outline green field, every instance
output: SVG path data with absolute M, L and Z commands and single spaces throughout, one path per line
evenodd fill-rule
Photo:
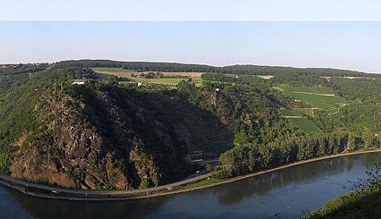
M 335 94 L 332 90 L 328 88 L 316 87 L 307 87 L 289 86 L 284 85 L 276 87 L 273 88 L 282 92 L 287 96 L 294 98 L 295 100 L 299 100 L 311 106 L 312 107 L 316 107 L 323 110 L 332 110 L 338 107 L 340 103 L 346 103 L 346 100 L 344 98 L 336 96 L 329 96 Z M 298 128 L 308 133 L 313 133 L 321 131 L 312 121 L 307 118 L 288 118 L 289 123 L 293 126 Z M 314 110 L 310 109 L 284 109 L 280 110 L 283 116 L 301 116 L 305 117 L 314 115 Z M 302 92 L 304 93 L 297 93 Z
M 134 70 L 128 70 L 120 68 L 104 67 L 96 67 L 94 68 L 90 68 L 95 72 L 137 72 Z
M 299 92 L 305 92 L 319 94 L 332 94 L 335 92 L 331 90 L 332 89 L 321 87 L 307 87 L 289 86 L 282 86 L 280 87 L 288 91 Z
M 107 72 L 107 75 L 113 75 L 119 77 L 127 78 L 134 81 L 145 83 L 158 84 L 171 86 L 175 86 L 182 81 L 186 81 L 189 79 L 186 77 L 180 77 L 182 76 L 174 77 L 154 78 L 153 79 L 132 77 L 131 75 L 133 75 L 131 73 L 137 72 L 138 71 L 132 70 L 127 70 L 120 68 L 96 67 L 98 68 L 91 68 L 93 71 L 98 72 Z M 201 76 L 197 77 L 196 76 L 191 79 L 195 82 L 196 86 L 201 86 L 202 82 L 202 78 L 200 77 Z M 125 73 L 129 73 L 131 74 L 127 74 Z
M 274 77 L 271 75 L 257 75 L 257 77 L 267 80 L 271 79 L 272 78 Z
M 294 110 L 297 111 L 302 114 L 305 115 L 313 116 L 315 115 L 314 112 L 318 110 L 306 109 L 300 108 L 296 108 L 292 110 Z
M 180 78 L 182 77 L 174 78 L 157 78 L 151 79 L 143 78 L 127 77 L 130 79 L 134 81 L 145 83 L 159 84 L 166 85 L 176 85 L 183 80 L 186 81 L 189 79 L 185 78 Z M 202 82 L 202 78 L 200 77 L 194 77 L 191 79 L 195 82 L 196 86 L 200 86 Z
M 296 127 L 306 132 L 307 133 L 315 133 L 320 131 L 320 129 L 311 121 L 307 118 L 289 118 L 287 119 L 291 126 Z M 283 116 L 305 116 L 305 114 L 299 111 L 292 109 L 282 109 L 280 111 Z
M 290 86 L 286 86 L 282 85 L 284 86 L 275 87 L 273 88 L 281 91 L 287 96 L 289 96 L 295 99 L 295 100 L 299 100 L 313 107 L 317 107 L 324 110 L 331 110 L 337 108 L 340 104 L 341 103 L 345 103 L 347 102 L 344 98 L 336 96 L 324 96 L 324 94 L 330 95 L 335 93 L 334 92 L 328 88 L 302 87 Z M 296 93 L 298 92 L 305 92 L 303 93 Z
M 293 126 L 297 127 L 302 130 L 306 132 L 307 133 L 314 133 L 322 131 L 313 123 L 313 122 L 306 118 L 294 118 L 292 119 L 288 119 L 288 122 Z
M 292 109 L 284 109 L 280 110 L 280 111 L 283 116 L 301 116 L 304 115 L 300 112 L 296 111 Z

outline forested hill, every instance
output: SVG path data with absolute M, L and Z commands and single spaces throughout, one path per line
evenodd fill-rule
M 40 64 L 28 64 L 6 65 L 1 65 L 0 68 L 0 94 L 5 91 L 11 87 L 11 85 L 28 77 L 29 74 L 44 70 L 50 65 L 46 63 L 42 63 Z
M 65 187 L 88 189 L 122 189 L 143 188 L 167 183 L 189 175 L 195 171 L 190 162 L 189 152 L 195 149 L 195 145 L 209 147 L 214 144 L 204 145 L 212 140 L 221 142 L 219 151 L 230 149 L 232 135 L 228 129 L 211 114 L 188 103 L 185 95 L 165 89 L 152 87 L 137 90 L 136 86 L 132 84 L 119 85 L 115 78 L 99 78 L 91 70 L 74 67 L 66 67 L 58 69 L 47 70 L 23 80 L 13 86 L 1 97 L 0 114 L 0 167 L 1 171 L 29 181 L 53 184 Z M 71 83 L 76 79 L 81 79 L 87 83 L 81 87 Z M 201 142 L 203 135 L 208 135 L 212 139 Z
M 154 71 L 175 72 L 210 72 L 214 67 L 206 65 L 188 64 L 172 63 L 150 62 L 123 62 L 119 61 L 99 60 L 80 60 L 78 61 L 64 61 L 56 63 L 52 66 L 55 68 L 70 67 L 106 67 L 121 68 L 129 70 L 144 71 Z
M 220 159 L 223 167 L 215 170 L 214 177 L 224 178 L 261 170 L 316 157 L 363 149 L 377 148 L 381 147 L 381 79 L 372 76 L 348 78 L 340 75 L 347 71 L 334 70 L 304 70 L 311 72 L 306 75 L 295 68 L 288 73 L 285 68 L 273 68 L 272 77 L 263 77 L 265 69 L 251 66 L 245 68 L 254 69 L 251 76 L 247 71 L 231 74 L 211 73 L 222 69 L 239 72 L 240 66 L 218 68 L 207 66 L 164 63 L 137 63 L 91 60 L 59 62 L 53 65 L 28 65 L 29 71 L 24 71 L 22 66 L 9 67 L 1 76 L 0 105 L 0 171 L 26 180 L 80 189 L 131 189 L 155 186 L 182 179 L 203 168 L 195 162 L 201 159 Z M 113 76 L 95 73 L 90 67 L 107 67 L 115 72 L 125 68 L 130 75 Z M 139 72 L 139 71 L 173 71 L 165 74 Z M 329 71 L 335 76 L 321 77 Z M 193 71 L 205 73 L 188 76 Z M 361 74 L 348 71 L 349 75 Z
M 299 76 L 341 76 L 362 77 L 370 76 L 375 77 L 381 77 L 381 75 L 355 71 L 334 69 L 326 68 L 298 68 L 288 67 L 268 66 L 246 65 L 232 65 L 234 66 L 218 67 L 212 68 L 212 72 L 218 73 L 229 74 L 257 75 L 276 75 L 289 74 Z
M 250 75 L 282 75 L 289 74 L 295 76 L 336 76 L 359 77 L 381 77 L 381 74 L 372 74 L 364 72 L 324 68 L 301 68 L 285 67 L 269 66 L 247 65 L 237 65 L 221 67 L 216 67 L 207 65 L 189 64 L 171 63 L 149 62 L 128 62 L 104 60 L 80 60 L 76 61 L 64 61 L 53 64 L 53 67 L 57 68 L 66 67 L 106 67 L 121 68 L 129 70 L 144 71 L 182 72 L 194 72 L 217 73 L 227 74 Z
M 222 153 L 230 149 L 236 144 L 243 144 L 248 141 L 263 144 L 279 139 L 286 139 L 293 135 L 291 128 L 277 110 L 278 104 L 270 90 L 252 89 L 248 86 L 237 87 L 237 91 L 229 90 L 228 86 L 219 92 L 212 86 L 196 87 L 192 81 L 182 81 L 175 91 L 164 86 L 147 84 L 139 87 L 134 83 L 113 77 L 100 77 L 89 69 L 74 67 L 64 67 L 46 70 L 37 74 L 32 74 L 15 84 L 0 97 L 0 171 L 25 180 L 73 188 L 92 189 L 123 189 L 142 188 L 164 184 L 188 176 L 196 171 L 197 165 L 192 165 L 192 152 L 201 150 L 206 156 L 215 159 Z M 79 79 L 86 83 L 83 85 L 71 84 Z

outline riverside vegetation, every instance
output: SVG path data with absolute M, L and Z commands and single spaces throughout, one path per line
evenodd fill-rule
M 352 182 L 353 184 L 351 191 L 344 195 L 333 199 L 328 202 L 321 208 L 302 217 L 305 218 L 365 218 L 381 218 L 381 210 L 380 206 L 381 202 L 381 163 L 376 163 L 374 168 L 371 169 L 366 172 L 368 177 L 364 179 L 360 179 L 356 182 Z
M 220 158 L 221 168 L 213 170 L 215 179 L 220 179 L 250 173 L 316 157 L 364 149 L 379 148 L 381 144 L 381 97 L 381 75 L 333 69 L 301 69 L 281 67 L 245 66 L 211 67 L 213 66 L 170 63 L 120 62 L 103 60 L 62 61 L 54 64 L 14 65 L 4 65 L 0 70 L 0 172 L 30 181 L 77 189 L 131 189 L 151 187 L 168 183 L 187 177 L 199 168 L 191 162 L 192 151 L 202 151 L 210 157 Z M 139 72 L 153 71 L 158 72 L 205 72 L 197 84 L 190 78 L 182 78 L 176 87 L 144 79 L 142 86 L 137 86 L 138 79 L 123 78 L 97 74 L 90 68 L 101 68 L 107 69 L 116 68 Z M 71 84 L 77 79 L 83 80 L 84 85 Z

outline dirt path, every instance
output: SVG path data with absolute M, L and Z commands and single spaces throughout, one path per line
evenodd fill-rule
M 315 107 L 310 107 L 308 108 L 293 108 L 291 109 L 300 110 L 318 110 L 321 108 Z
M 295 119 L 304 118 L 306 117 L 300 116 L 282 116 L 283 118 L 290 119 Z
M 307 94 L 311 95 L 324 96 L 333 97 L 336 95 L 334 94 L 322 94 L 316 93 L 304 92 L 290 91 L 292 92 L 300 94 Z

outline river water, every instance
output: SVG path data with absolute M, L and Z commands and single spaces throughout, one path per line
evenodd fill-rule
M 79 218 L 97 219 L 116 218 L 239 218 L 296 218 L 323 205 L 328 200 L 349 191 L 345 187 L 350 187 L 353 182 L 366 177 L 365 171 L 369 168 L 373 168 L 375 163 L 381 161 L 381 153 L 366 154 L 343 157 L 315 162 L 289 168 L 208 189 L 170 196 L 143 200 L 104 202 L 80 202 L 52 200 L 30 197 L 4 187 L 0 187 L 0 218 L 5 219 L 29 218 L 44 219 Z

